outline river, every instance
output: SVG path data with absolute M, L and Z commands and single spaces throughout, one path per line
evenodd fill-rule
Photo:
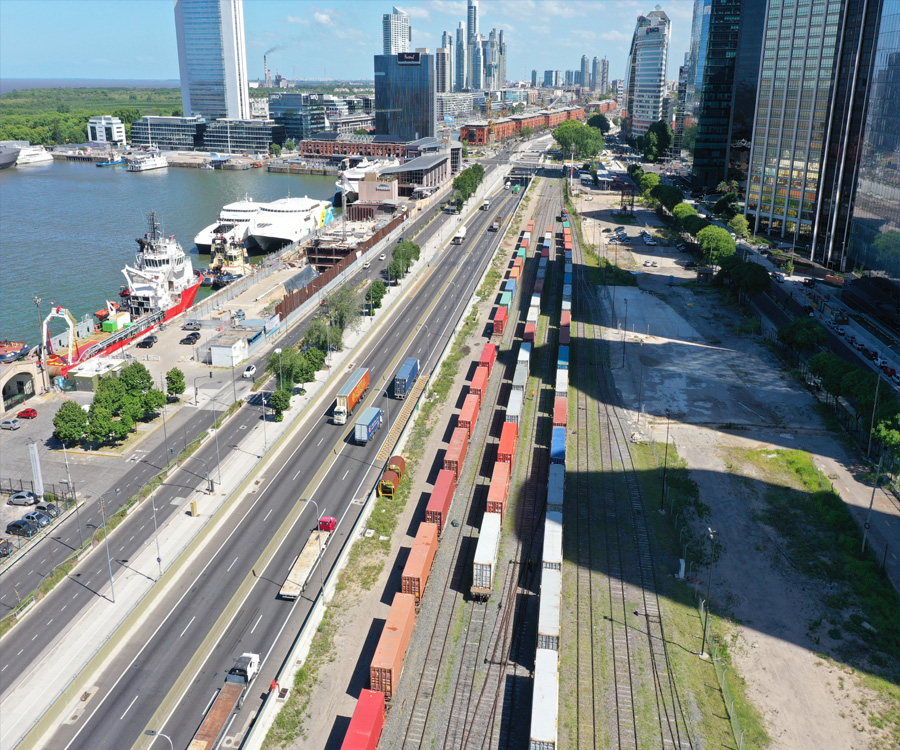
M 173 234 L 191 256 L 196 268 L 205 268 L 209 256 L 198 256 L 192 239 L 200 229 L 214 222 L 222 205 L 249 197 L 261 203 L 292 195 L 329 200 L 335 193 L 335 178 L 271 173 L 258 169 L 237 171 L 173 168 L 130 174 L 124 167 L 100 168 L 91 163 L 56 161 L 44 164 L 0 170 L 0 338 L 26 341 L 31 347 L 39 343 L 40 332 L 35 297 L 41 298 L 40 315 L 45 318 L 52 304 L 68 308 L 77 319 L 104 307 L 106 299 L 117 300 L 120 287 L 126 282 L 120 269 L 133 262 L 138 247 L 135 240 L 147 231 L 147 213 L 156 211 L 166 234 Z M 57 320 L 51 333 L 63 331 Z

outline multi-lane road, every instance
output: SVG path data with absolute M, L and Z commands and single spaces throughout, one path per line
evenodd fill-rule
M 145 727 L 171 734 L 176 746 L 186 746 L 235 656 L 247 650 L 266 656 L 261 674 L 230 733 L 242 733 L 250 723 L 270 682 L 307 614 L 317 590 L 294 602 L 277 599 L 278 590 L 316 518 L 315 505 L 298 502 L 302 498 L 313 499 L 321 513 L 338 517 L 338 529 L 315 581 L 330 569 L 378 474 L 373 462 L 379 446 L 359 447 L 347 439 L 353 425 L 334 426 L 328 414 L 344 376 L 335 377 L 321 406 L 290 439 L 256 491 L 249 494 L 214 534 L 192 565 L 190 574 L 182 577 L 98 677 L 94 693 L 78 721 L 60 726 L 50 742 L 53 747 L 128 748 L 142 739 Z M 440 253 L 417 292 L 397 301 L 388 323 L 352 355 L 353 366 L 369 366 L 372 385 L 364 405 L 376 405 L 396 416 L 400 402 L 390 401 L 386 387 L 403 357 L 418 356 L 428 373 L 458 319 L 500 236 L 485 230 L 497 211 L 509 216 L 519 197 L 502 191 L 491 213 L 479 212 L 469 223 L 469 240 Z M 34 642 L 32 632 L 11 632 L 4 641 L 5 653 L 11 655 L 8 674 L 26 676 L 30 664 L 69 618 L 55 615 L 54 609 L 84 607 L 106 586 L 99 552 L 83 564 L 84 580 L 65 582 L 43 604 L 34 626 L 47 621 L 47 632 Z M 115 555 L 118 569 L 151 538 L 152 524 L 147 507 L 135 513 L 122 537 L 134 536 L 134 547 Z M 238 444 L 242 432 L 259 421 L 261 412 L 245 406 L 220 432 L 220 447 Z M 184 497 L 185 488 L 163 488 L 157 498 L 157 511 L 177 512 L 164 493 Z M 422 244 L 441 230 L 441 216 L 416 239 Z M 194 484 L 201 485 L 203 471 L 198 462 Z M 285 543 L 263 551 L 288 531 Z M 378 434 L 382 441 L 388 432 L 386 425 Z

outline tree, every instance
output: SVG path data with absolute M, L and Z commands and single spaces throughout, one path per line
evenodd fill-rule
M 739 185 L 737 181 L 738 180 L 730 179 L 719 182 L 716 188 L 717 192 L 726 193 L 733 192 L 737 193 L 739 189 Z
M 172 114 L 173 117 L 181 117 L 183 116 L 183 112 L 182 108 L 178 107 L 178 108 L 173 109 Z
M 293 140 L 289 140 L 285 142 L 283 149 L 289 151 L 295 151 L 296 149 L 296 144 Z
M 575 158 L 591 158 L 597 155 L 604 147 L 604 141 L 602 133 L 597 129 L 588 126 L 575 120 L 566 120 L 553 130 L 553 138 L 557 141 L 564 156 L 570 155 L 574 151 Z
M 778 338 L 790 348 L 796 351 L 811 351 L 822 344 L 827 340 L 827 334 L 823 326 L 811 318 L 806 317 L 802 318 L 796 318 L 789 323 L 779 328 L 777 332 Z
M 808 365 L 810 373 L 819 379 L 824 390 L 835 399 L 841 394 L 841 384 L 845 375 L 851 371 L 855 366 L 830 352 L 820 352 L 809 358 Z M 779 329 L 778 337 L 790 347 L 793 343 L 794 331 L 789 329 L 790 324 Z M 826 341 L 827 335 L 821 325 L 815 323 L 821 331 L 821 342 Z M 809 318 L 795 319 L 794 324 L 799 320 L 816 322 Z
M 749 223 L 746 218 L 741 214 L 737 214 L 728 222 L 728 226 L 734 233 L 740 237 L 747 237 L 749 234 Z
M 684 196 L 681 190 L 673 186 L 665 184 L 658 184 L 650 190 L 650 195 L 658 201 L 671 212 L 677 206 L 683 202 Z
M 139 362 L 135 361 L 123 368 L 119 375 L 119 379 L 126 391 L 135 392 L 140 394 L 144 394 L 153 387 L 153 378 L 146 366 Z
M 694 217 L 699 215 L 692 205 L 685 203 L 678 203 L 672 210 L 673 217 L 685 228 L 685 223 L 688 218 L 693 216 Z
M 651 124 L 648 129 L 648 134 L 652 134 L 656 136 L 657 142 L 657 152 L 659 156 L 663 156 L 671 149 L 674 138 L 671 126 L 668 122 L 661 120 Z
M 532 137 L 535 133 L 534 128 L 528 126 L 524 126 L 520 131 L 520 136 L 524 139 L 528 139 Z
M 682 136 L 682 149 L 687 151 L 692 154 L 694 153 L 695 149 L 698 125 L 694 124 L 684 129 Z
M 720 227 L 711 225 L 700 230 L 696 236 L 701 250 L 709 263 L 717 266 L 723 258 L 733 255 L 736 249 L 735 244 L 728 231 Z
M 170 398 L 179 396 L 184 393 L 186 389 L 186 385 L 184 373 L 178 368 L 173 368 L 166 373 L 166 393 Z
M 692 215 L 688 215 L 681 224 L 687 232 L 693 236 L 697 237 L 701 231 L 712 225 L 708 221 L 699 216 L 699 215 L 695 213 Z
M 605 135 L 611 129 L 611 125 L 607 117 L 603 114 L 597 113 L 587 120 L 587 125 L 600 130 Z
M 646 161 L 652 162 L 656 160 L 660 153 L 658 142 L 658 138 L 656 133 L 648 131 L 643 137 L 639 139 L 638 145 Z
M 348 329 L 353 331 L 359 325 L 360 317 L 360 307 L 356 290 L 350 287 L 341 287 L 328 297 L 326 309 L 332 325 L 342 330 Z
M 140 119 L 141 113 L 139 109 L 130 107 L 124 107 L 113 110 L 112 115 L 114 117 L 118 117 L 124 124 L 129 125 L 133 123 L 136 120 Z
M 283 420 L 283 412 L 290 408 L 290 393 L 284 390 L 278 389 L 273 392 L 268 400 L 273 409 L 275 414 L 275 421 L 279 422 Z
M 65 444 L 78 443 L 84 439 L 88 428 L 88 415 L 75 401 L 65 401 L 56 412 L 53 419 L 55 437 Z
M 760 264 L 749 262 L 741 262 L 739 273 L 737 280 L 739 286 L 749 297 L 753 297 L 765 291 L 770 287 L 771 281 L 768 271 Z
M 658 175 L 654 173 L 644 173 L 640 179 L 639 186 L 641 192 L 645 197 L 649 196 L 652 189 L 659 185 L 660 179 Z
M 387 271 L 389 279 L 396 283 L 405 273 L 405 267 L 403 261 L 398 258 L 393 258 L 389 263 Z
M 167 397 L 163 391 L 155 388 L 151 388 L 144 394 L 143 403 L 145 414 L 156 414 L 162 406 L 166 403 Z
M 462 143 L 461 155 L 463 159 L 467 158 L 469 154 L 468 143 L 464 141 Z
M 300 352 L 296 362 L 292 374 L 293 382 L 300 385 L 303 390 L 305 387 L 305 383 L 314 381 L 317 369 L 311 359 L 306 352 Z
M 354 135 L 368 135 L 369 131 L 365 128 L 361 128 L 354 131 Z
M 381 308 L 381 302 L 387 291 L 384 282 L 380 280 L 376 280 L 370 287 L 368 294 L 368 298 L 372 306 L 373 310 Z
M 714 205 L 713 210 L 717 215 L 722 216 L 730 220 L 733 217 L 738 214 L 740 210 L 738 202 L 738 193 L 730 192 L 719 199 Z
M 88 426 L 87 433 L 89 438 L 94 442 L 99 444 L 103 444 L 110 441 L 115 431 L 113 424 L 112 414 L 108 408 L 101 404 L 97 404 L 96 400 L 92 402 L 88 417 Z
M 276 143 L 272 143 L 269 147 L 269 151 L 275 156 L 277 157 L 281 156 L 282 150 L 281 146 Z

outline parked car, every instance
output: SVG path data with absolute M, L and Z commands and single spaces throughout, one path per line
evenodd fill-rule
M 644 267 L 650 267 L 651 265 L 651 261 L 649 260 L 645 260 L 643 264 Z
M 58 518 L 60 514 L 59 508 L 52 502 L 43 501 L 35 504 L 35 510 L 45 514 L 46 515 L 51 518 Z
M 14 505 L 25 506 L 37 504 L 38 498 L 35 493 L 28 491 L 21 491 L 14 494 L 8 498 L 7 505 Z
M 677 251 L 683 252 L 687 250 L 687 246 L 682 243 L 677 245 L 676 248 Z
M 654 267 L 658 267 L 658 262 L 655 260 L 654 259 L 651 263 L 651 266 Z
M 17 417 L 20 419 L 32 419 L 36 418 L 38 414 L 36 409 L 32 408 L 26 408 L 17 413 Z
M 688 269 L 695 269 L 699 267 L 699 264 L 695 262 L 692 261 L 685 264 L 685 268 Z
M 603 233 L 609 233 L 613 231 L 612 229 L 607 227 L 602 230 Z
M 785 277 L 783 273 L 772 272 L 772 277 L 776 282 L 781 284 L 785 283 Z
M 23 519 L 11 522 L 6 528 L 6 533 L 11 536 L 17 536 L 31 538 L 40 532 L 40 528 L 32 522 Z
M 196 343 L 201 337 L 200 333 L 195 331 L 189 334 L 180 341 L 181 344 L 192 345 Z
M 155 335 L 150 335 L 141 340 L 137 345 L 137 348 L 152 348 L 154 344 L 158 342 L 158 337 Z
M 35 510 L 27 513 L 23 516 L 23 520 L 29 521 L 42 528 L 50 525 L 52 521 L 50 517 L 39 511 Z
M 16 418 L 12 418 L 0 422 L 0 429 L 5 430 L 18 430 L 21 425 L 20 421 Z
M 199 331 L 201 328 L 201 323 L 198 321 L 188 321 L 183 325 L 182 330 L 189 331 Z
M 657 246 L 658 242 L 652 239 L 645 239 L 645 244 L 649 246 Z
M 242 377 L 245 379 L 252 379 L 255 375 L 257 369 L 256 366 L 251 364 L 247 366 L 243 372 Z
M 884 365 L 881 369 L 887 377 L 892 378 L 896 375 L 896 369 L 888 365 Z

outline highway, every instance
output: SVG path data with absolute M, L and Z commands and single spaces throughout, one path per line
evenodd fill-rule
M 470 239 L 441 253 L 415 296 L 398 300 L 390 322 L 353 355 L 347 369 L 329 385 L 329 393 L 309 427 L 294 434 L 256 492 L 248 494 L 239 512 L 233 513 L 202 551 L 189 574 L 167 593 L 165 601 L 122 650 L 97 681 L 98 689 L 79 721 L 61 726 L 51 741 L 52 747 L 91 748 L 122 748 L 136 744 L 147 726 L 171 735 L 177 747 L 186 747 L 235 657 L 247 650 L 266 656 L 261 673 L 230 733 L 243 732 L 256 712 L 281 659 L 312 604 L 315 590 L 294 602 L 278 600 L 277 593 L 317 516 L 313 505 L 297 501 L 305 497 L 317 502 L 320 513 L 338 517 L 338 530 L 326 554 L 325 565 L 330 568 L 378 473 L 372 462 L 390 427 L 383 425 L 375 445 L 363 448 L 347 441 L 353 425 L 334 426 L 328 417 L 334 396 L 352 366 L 369 366 L 372 386 L 362 406 L 375 405 L 396 416 L 402 403 L 388 398 L 386 387 L 405 356 L 418 356 L 429 373 L 484 268 L 500 235 L 485 230 L 497 211 L 509 216 L 520 196 L 502 190 L 490 212 L 480 212 L 467 223 Z M 172 696 L 175 709 L 170 715 L 155 716 L 157 709 L 197 652 L 205 656 L 196 673 L 187 674 L 186 694 Z M 220 434 L 221 444 L 232 446 L 243 422 L 261 418 L 252 407 L 245 407 L 229 422 L 230 438 Z M 275 549 L 267 565 L 259 558 L 283 524 L 294 525 L 287 542 Z M 203 641 L 220 615 L 225 634 L 209 639 L 208 654 Z M 101 565 L 90 564 L 84 570 L 98 573 L 90 585 L 98 591 L 103 585 Z M 440 219 L 430 224 L 417 240 L 422 244 L 440 229 Z M 243 584 L 249 591 L 234 608 L 228 606 Z M 320 581 L 323 571 L 315 570 L 312 581 Z M 141 523 L 137 513 L 131 524 Z

